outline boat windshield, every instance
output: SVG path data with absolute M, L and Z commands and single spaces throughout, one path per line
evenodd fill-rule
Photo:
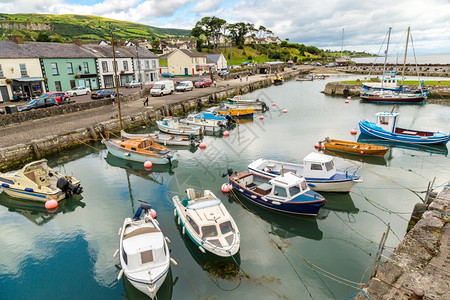
M 204 226 L 201 228 L 202 234 L 202 238 L 212 237 L 217 236 L 217 229 L 215 225 L 207 225 L 209 226 Z
M 222 234 L 225 234 L 232 231 L 234 232 L 234 229 L 230 221 L 225 221 L 227 222 L 224 222 L 220 224 L 219 225 L 220 229 Z
M 291 197 L 294 197 L 301 192 L 300 188 L 297 184 L 296 186 L 289 187 L 289 192 Z
M 325 166 L 327 171 L 329 171 L 333 169 L 334 169 L 333 162 L 331 161 L 327 162 L 326 161 Z

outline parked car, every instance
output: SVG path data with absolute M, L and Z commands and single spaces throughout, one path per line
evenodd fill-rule
M 176 91 L 188 91 L 193 90 L 193 85 L 192 81 L 183 81 L 176 87 Z
M 62 104 L 60 103 L 64 101 L 66 102 L 70 101 L 70 96 L 65 92 L 49 92 L 40 96 L 39 98 L 48 98 L 48 97 L 52 98 L 56 100 L 58 104 Z
M 218 74 L 220 76 L 222 76 L 230 74 L 230 73 L 227 69 L 223 69 L 219 71 Z
M 71 97 L 73 96 L 84 95 L 89 95 L 91 92 L 90 88 L 88 88 L 83 86 L 81 87 L 75 87 L 68 91 L 67 90 L 67 94 Z
M 212 80 L 209 78 L 202 78 L 198 80 L 195 83 L 195 87 L 197 88 L 201 88 L 208 87 L 212 84 Z
M 164 72 L 161 74 L 164 78 L 165 77 L 173 78 L 174 76 L 174 75 L 168 72 Z
M 53 106 L 57 106 L 58 104 L 56 99 L 52 97 L 42 97 L 33 100 L 26 104 L 18 107 L 18 111 L 27 111 L 40 108 L 44 108 Z
M 100 90 L 91 94 L 91 99 L 98 99 L 107 98 L 111 96 L 112 93 L 114 96 L 118 96 L 117 95 L 116 91 L 110 90 Z M 119 95 L 122 96 L 122 93 L 119 92 Z
M 143 84 L 137 81 L 133 80 L 133 81 L 126 83 L 125 86 L 127 88 L 132 88 L 139 87 Z
M 297 70 L 297 66 L 295 65 L 294 64 L 291 68 L 293 69 L 291 70 Z
M 329 62 L 331 63 L 327 63 L 326 66 L 327 67 L 336 67 L 336 63 Z

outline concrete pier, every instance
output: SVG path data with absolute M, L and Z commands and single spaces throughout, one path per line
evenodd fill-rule
M 450 299 L 450 187 L 448 183 L 444 188 L 428 206 L 422 217 L 408 233 L 380 269 L 375 277 L 371 279 L 364 289 L 370 299 L 402 300 L 411 299 L 422 299 L 445 300 Z M 359 300 L 368 299 L 365 295 L 359 294 L 354 298 Z

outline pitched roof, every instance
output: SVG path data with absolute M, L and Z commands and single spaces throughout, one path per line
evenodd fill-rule
M 204 57 L 206 56 L 201 53 L 195 50 L 189 49 L 178 49 L 179 51 L 183 51 L 182 52 L 190 57 Z
M 33 42 L 24 42 L 24 44 L 18 44 L 14 42 L 6 40 L 0 41 L 0 58 L 93 58 L 97 57 L 93 53 L 74 44 L 68 43 L 55 43 Z
M 215 63 L 217 63 L 222 54 L 209 54 L 204 56 L 208 57 L 207 58 L 208 61 L 208 59 Z

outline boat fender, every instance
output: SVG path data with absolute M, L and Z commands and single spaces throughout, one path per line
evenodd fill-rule
M 177 211 L 178 210 L 174 209 L 174 214 L 175 218 L 177 215 Z
M 118 276 L 117 279 L 119 282 L 122 277 L 124 272 L 124 269 L 120 269 L 122 270 L 120 271 Z
M 118 250 L 117 248 L 113 255 L 113 258 L 115 258 L 119 252 L 119 248 Z
M 181 220 L 179 216 L 178 219 L 178 225 L 180 225 Z
M 25 191 L 29 192 L 33 192 L 34 190 L 31 188 L 27 188 L 29 187 L 25 188 Z
M 2 183 L 1 186 L 7 188 L 9 188 L 9 184 L 5 183 Z
M 171 240 L 167 237 L 165 237 L 166 242 L 170 244 L 171 242 Z
M 122 232 L 122 228 L 123 227 L 119 228 L 118 235 L 119 236 L 120 236 Z
M 204 248 L 200 246 L 199 247 L 199 248 L 202 253 L 206 253 Z
M 185 235 L 185 226 L 183 226 L 182 230 L 182 234 Z
M 171 261 L 173 265 L 177 266 L 179 264 L 172 258 L 170 258 L 170 262 Z

